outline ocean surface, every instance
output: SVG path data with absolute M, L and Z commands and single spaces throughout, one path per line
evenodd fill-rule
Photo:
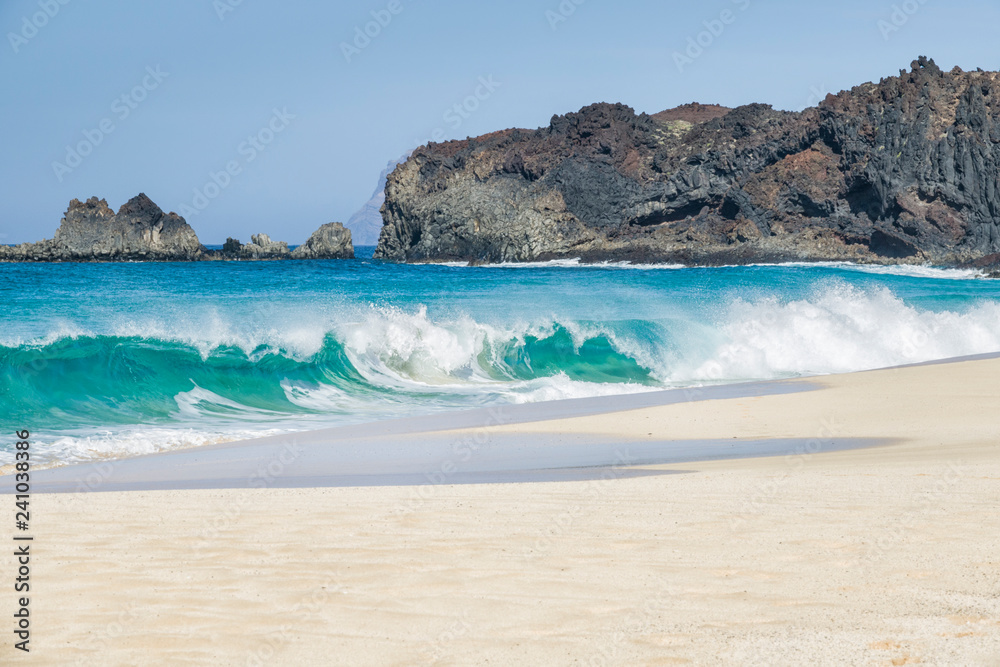
M 474 407 L 854 371 L 1000 350 L 1000 281 L 980 278 L 977 272 L 916 267 L 869 267 L 837 264 L 694 268 L 619 264 L 583 265 L 575 261 L 483 267 L 387 264 L 370 259 L 372 248 L 361 248 L 355 261 L 78 264 L 0 264 L 0 434 L 0 465 L 13 462 L 13 431 L 31 430 L 35 463 L 75 462 L 120 457 L 272 434 Z

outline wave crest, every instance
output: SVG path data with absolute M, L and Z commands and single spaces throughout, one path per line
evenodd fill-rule
M 883 286 L 861 287 L 829 279 L 794 300 L 769 293 L 725 297 L 713 292 L 708 303 L 676 299 L 655 319 L 590 321 L 553 316 L 503 323 L 499 317 L 489 322 L 467 315 L 431 316 L 426 308 L 369 307 L 338 312 L 332 322 L 315 313 L 284 325 L 254 319 L 249 325 L 214 314 L 207 319 L 143 326 L 129 322 L 106 336 L 67 327 L 36 340 L 0 346 L 0 412 L 11 425 L 47 424 L 51 457 L 66 461 L 200 444 L 270 432 L 296 430 L 499 403 L 515 403 L 641 391 L 660 388 L 856 371 L 967 355 L 1000 351 L 1000 301 L 947 300 L 920 309 Z M 0 464 L 11 455 L 0 451 Z

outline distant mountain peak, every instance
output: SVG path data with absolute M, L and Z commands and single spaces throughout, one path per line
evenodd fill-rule
M 383 224 L 380 209 L 385 200 L 385 188 L 388 176 L 398 165 L 406 161 L 413 152 L 409 151 L 397 159 L 389 161 L 385 169 L 380 173 L 377 186 L 369 201 L 350 217 L 345 226 L 350 230 L 355 244 L 361 246 L 373 246 L 377 244 Z

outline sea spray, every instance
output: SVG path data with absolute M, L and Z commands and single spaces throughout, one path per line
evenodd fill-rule
M 59 265 L 9 265 L 0 283 L 0 295 L 7 306 L 0 335 L 0 417 L 6 425 L 29 426 L 38 434 L 38 455 L 42 464 L 105 459 L 293 431 L 466 408 L 868 369 L 1000 350 L 1000 284 L 972 272 L 919 267 L 863 267 L 839 264 L 701 268 L 691 269 L 623 264 L 585 265 L 574 261 L 493 267 L 408 266 L 361 260 L 351 262 Z M 11 462 L 13 453 L 0 450 L 0 465 Z

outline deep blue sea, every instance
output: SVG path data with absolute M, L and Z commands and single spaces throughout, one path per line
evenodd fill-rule
M 125 456 L 270 434 L 482 406 L 852 371 L 1000 350 L 1000 281 L 979 278 L 975 272 L 914 267 L 891 268 L 828 264 L 707 268 L 580 264 L 574 261 L 483 267 L 387 264 L 370 259 L 372 248 L 362 248 L 354 261 L 67 264 L 0 264 L 0 433 L 29 428 L 35 438 L 34 456 L 53 463 Z M 0 437 L 0 465 L 13 461 L 10 443 Z

